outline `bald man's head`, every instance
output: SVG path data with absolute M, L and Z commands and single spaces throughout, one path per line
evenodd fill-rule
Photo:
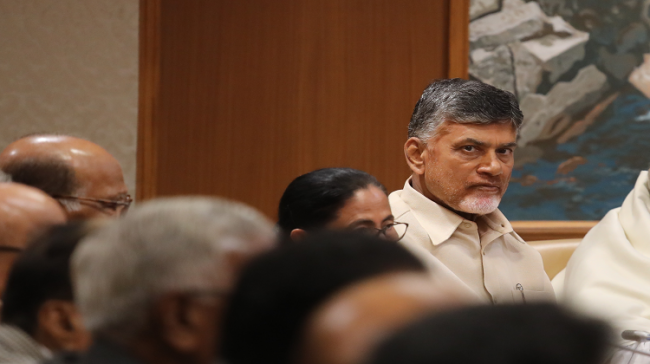
M 61 224 L 66 221 L 65 213 L 58 202 L 40 190 L 17 183 L 0 183 L 0 293 L 3 291 L 8 272 L 19 252 L 23 250 L 28 241 L 52 225 Z
M 0 155 L 0 169 L 11 175 L 13 181 L 26 184 L 42 190 L 59 201 L 65 208 L 69 219 L 80 219 L 120 215 L 130 200 L 123 176 L 122 170 L 117 160 L 99 145 L 83 139 L 68 136 L 52 135 L 35 135 L 22 138 L 10 144 Z
M 361 364 L 379 342 L 394 331 L 429 312 L 451 308 L 467 303 L 468 297 L 452 288 L 435 284 L 427 273 L 404 272 L 388 274 L 360 282 L 343 290 L 328 300 L 313 313 L 307 323 L 298 355 L 297 363 L 322 364 Z

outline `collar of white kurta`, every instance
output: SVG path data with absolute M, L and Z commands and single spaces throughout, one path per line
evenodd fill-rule
M 429 199 L 416 190 L 411 185 L 411 177 L 406 182 L 403 190 L 393 192 L 405 204 L 397 211 L 393 211 L 395 217 L 399 222 L 399 216 L 409 210 L 413 212 L 414 216 L 426 231 L 433 245 L 438 245 L 448 240 L 465 219 L 459 215 Z M 505 217 L 498 209 L 490 214 L 479 216 L 486 224 L 489 228 L 500 233 L 502 235 L 514 232 L 512 226 Z
M 650 331 L 650 185 L 648 179 L 648 172 L 641 172 L 633 189 L 620 208 L 611 210 L 585 237 L 570 259 L 565 272 L 563 298 L 578 308 L 609 320 L 619 329 L 632 329 Z

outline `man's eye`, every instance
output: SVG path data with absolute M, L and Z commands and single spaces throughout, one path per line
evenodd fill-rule
M 475 151 L 477 149 L 473 146 L 469 145 L 462 147 L 464 151 L 471 152 Z
M 513 150 L 511 149 L 500 149 L 496 151 L 500 154 L 509 155 L 513 153 Z

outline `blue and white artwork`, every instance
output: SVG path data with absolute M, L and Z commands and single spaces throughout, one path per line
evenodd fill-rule
M 515 155 L 516 163 L 511 182 L 500 207 L 510 220 L 600 220 L 610 209 L 620 206 L 632 188 L 639 172 L 650 168 L 650 0 L 472 0 L 470 11 L 470 77 L 512 92 L 517 96 L 525 117 L 518 140 L 519 147 Z

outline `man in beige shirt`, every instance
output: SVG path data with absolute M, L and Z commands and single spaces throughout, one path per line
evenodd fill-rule
M 517 132 L 522 122 L 523 116 L 514 95 L 481 82 L 455 79 L 435 81 L 429 85 L 416 105 L 409 126 L 408 139 L 404 147 L 406 159 L 412 173 L 403 190 L 393 192 L 389 198 L 396 221 L 409 223 L 409 227 L 401 243 L 422 258 L 440 278 L 450 281 L 473 292 L 483 301 L 495 303 L 512 303 L 554 299 L 554 293 L 549 279 L 544 270 L 541 256 L 515 233 L 507 219 L 498 209 L 498 205 L 507 188 L 513 166 Z

